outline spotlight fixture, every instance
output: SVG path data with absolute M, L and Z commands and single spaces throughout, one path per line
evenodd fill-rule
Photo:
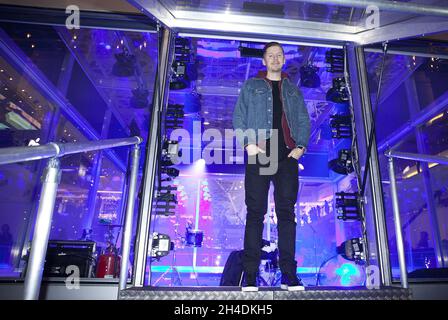
M 309 64 L 305 65 L 300 68 L 301 82 L 301 86 L 304 87 L 312 88 L 316 88 L 320 87 L 321 82 L 318 73 L 319 68 L 313 65 Z
M 170 89 L 175 90 L 179 90 L 187 88 L 190 84 L 189 79 L 187 73 L 187 66 L 190 61 L 190 43 L 188 39 L 182 38 L 176 38 L 175 41 L 174 56 L 175 58 L 172 65 L 172 74 L 170 82 Z
M 365 260 L 364 248 L 364 244 L 362 238 L 354 238 L 347 240 L 337 247 L 337 253 L 347 260 L 353 261 L 357 264 L 364 264 Z
M 240 53 L 240 57 L 249 57 L 262 58 L 263 56 L 263 50 L 261 49 L 251 48 L 240 45 L 238 48 L 238 49 Z
M 182 153 L 183 152 L 179 151 L 179 146 L 178 141 L 170 140 L 165 140 L 163 143 L 161 151 L 161 158 L 159 162 L 162 169 L 165 167 L 169 167 L 174 165 L 178 163 L 178 157 L 182 157 Z
M 340 139 L 343 138 L 350 138 L 352 135 L 351 116 L 349 115 L 340 114 L 336 114 L 329 117 L 331 118 L 330 122 L 330 125 L 332 129 L 332 138 Z
M 177 188 L 170 185 L 166 186 L 159 186 L 159 187 L 155 197 L 156 201 L 154 209 L 155 214 L 158 215 L 171 216 L 175 214 L 174 209 L 178 202 L 177 198 L 175 193 L 171 193 L 171 191 L 177 191 Z M 167 191 L 165 192 L 160 192 L 160 190 Z
M 135 73 L 136 57 L 128 52 L 127 49 L 124 49 L 123 52 L 115 54 L 116 63 L 113 66 L 112 72 L 115 76 L 122 77 L 128 77 L 134 75 Z
M 171 177 L 175 177 L 179 176 L 179 170 L 175 168 L 161 168 L 162 173 L 166 174 Z
M 174 129 L 182 128 L 183 126 L 184 110 L 183 112 L 184 107 L 183 105 L 175 104 L 170 104 L 167 106 L 167 110 L 165 116 L 165 129 L 167 132 L 167 136 L 169 136 L 169 131 L 176 130 Z
M 333 79 L 332 89 L 331 87 L 327 92 L 326 97 L 327 101 L 333 102 L 336 103 L 344 103 L 349 101 L 348 91 L 346 86 L 345 79 L 341 77 L 338 77 Z
M 133 108 L 140 109 L 148 107 L 148 101 L 149 91 L 146 89 L 142 88 L 139 88 L 132 90 L 132 96 L 130 100 L 130 106 Z
M 151 244 L 150 257 L 152 257 L 158 259 L 165 256 L 169 254 L 170 251 L 174 249 L 174 244 L 170 239 L 169 235 L 163 234 L 156 232 L 155 231 L 152 235 L 152 240 Z
M 175 90 L 181 90 L 186 88 L 189 86 L 189 82 L 187 77 L 186 74 L 186 66 L 185 62 L 178 61 L 174 61 L 172 68 L 173 72 L 173 73 L 170 84 L 170 89 Z
M 169 192 L 165 193 L 159 193 L 157 197 L 157 199 L 158 201 L 169 202 L 177 203 L 177 200 L 176 195 Z
M 175 46 L 174 50 L 175 58 L 176 61 L 181 61 L 186 63 L 190 61 L 190 54 L 191 50 L 190 45 L 190 40 L 186 38 L 182 38 L 178 37 L 175 40 Z
M 351 150 L 346 149 L 343 149 L 339 150 L 338 158 L 334 159 L 329 162 L 329 168 L 335 172 L 340 174 L 347 175 L 353 172 L 354 171 L 351 154 Z
M 179 146 L 178 141 L 172 140 L 165 140 L 163 144 L 161 153 L 164 160 L 172 160 L 176 161 L 177 157 L 181 156 L 181 154 L 179 150 Z
M 360 198 L 358 193 L 351 193 L 339 192 L 335 194 L 336 196 L 335 203 L 336 211 L 338 214 L 337 218 L 344 221 L 360 221 L 362 220 L 360 204 Z
M 328 72 L 333 73 L 343 73 L 344 71 L 344 52 L 342 49 L 338 49 L 332 48 L 326 52 L 326 57 L 325 61 L 330 65 L 327 69 Z
M 171 216 L 175 214 L 174 209 L 175 209 L 175 205 L 178 203 L 177 198 L 175 194 L 169 192 L 163 193 L 158 192 L 156 198 L 156 205 L 155 203 L 154 211 L 156 215 Z

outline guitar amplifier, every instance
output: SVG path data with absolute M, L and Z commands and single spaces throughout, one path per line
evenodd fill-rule
M 79 277 L 86 278 L 94 277 L 95 270 L 94 269 L 95 265 L 96 243 L 92 241 L 70 241 L 50 240 L 48 244 L 44 269 L 43 274 L 44 277 L 67 277 L 66 268 L 70 266 L 76 266 L 79 270 Z

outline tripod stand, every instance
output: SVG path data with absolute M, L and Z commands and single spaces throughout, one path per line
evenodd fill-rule
M 182 286 L 181 278 L 179 273 L 176 267 L 176 246 L 174 246 L 173 253 L 172 261 L 171 262 L 171 266 L 157 279 L 153 285 L 154 286 L 156 286 L 167 274 L 171 273 L 171 279 L 170 286 Z M 176 220 L 176 223 L 174 224 L 175 228 L 175 233 L 178 239 L 179 238 L 178 229 L 179 225 Z M 177 221 L 177 216 L 176 219 Z
M 176 246 L 174 246 L 173 252 L 173 256 L 172 260 L 171 265 L 155 282 L 153 285 L 156 286 L 167 274 L 171 273 L 171 279 L 170 286 L 182 286 L 182 283 L 180 274 L 177 268 L 176 267 Z M 179 234 L 178 230 L 179 224 L 177 221 L 177 216 L 176 216 L 175 231 L 176 239 L 181 241 L 181 242 L 185 243 L 185 239 Z M 200 285 L 197 278 L 197 274 L 193 265 L 193 271 L 197 285 L 200 286 Z
M 173 252 L 173 257 L 171 266 L 157 279 L 153 285 L 153 286 L 157 286 L 157 285 L 167 274 L 171 273 L 170 286 L 182 286 L 181 278 L 179 273 L 176 267 L 175 268 L 176 258 L 176 249 L 174 249 Z

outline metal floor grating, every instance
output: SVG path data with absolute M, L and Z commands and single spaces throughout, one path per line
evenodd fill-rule
M 142 288 L 130 288 L 119 292 L 119 300 L 408 300 L 412 299 L 412 293 L 410 289 L 405 289 L 397 287 L 386 287 L 379 289 L 374 289 L 370 290 L 364 287 L 339 288 L 333 287 L 323 287 L 306 289 L 305 291 L 291 292 L 275 288 L 266 287 L 260 288 L 258 292 L 242 292 L 240 287 L 146 287 Z

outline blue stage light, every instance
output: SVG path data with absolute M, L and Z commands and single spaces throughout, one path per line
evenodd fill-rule
M 335 270 L 335 274 L 339 276 L 340 278 L 340 284 L 343 286 L 351 286 L 359 283 L 359 279 L 361 275 L 361 273 L 358 267 L 352 264 L 348 263 L 343 263 L 339 268 Z

